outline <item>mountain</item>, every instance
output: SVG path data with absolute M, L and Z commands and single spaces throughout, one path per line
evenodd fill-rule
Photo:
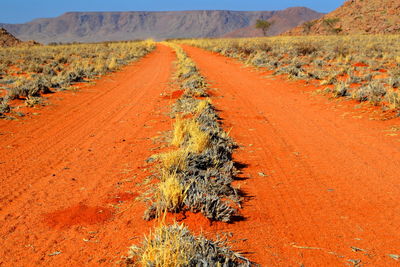
M 330 13 L 317 20 L 309 22 L 284 33 L 284 35 L 316 35 L 339 34 L 393 34 L 400 33 L 400 0 L 347 0 L 342 6 Z
M 324 14 L 312 10 L 304 7 L 292 7 L 276 13 L 267 20 L 273 22 L 273 24 L 269 30 L 268 35 L 278 35 L 303 23 L 310 20 L 314 20 L 322 17 Z M 259 29 L 255 29 L 255 24 L 242 28 L 236 30 L 226 34 L 223 36 L 226 37 L 232 38 L 239 37 L 258 37 L 263 36 L 263 32 Z
M 34 41 L 28 41 L 24 42 L 18 39 L 11 34 L 5 29 L 4 28 L 0 28 L 0 48 L 2 47 L 6 47 L 25 46 L 39 45 L 40 44 Z
M 22 42 L 22 41 L 16 38 L 5 30 L 6 29 L 0 28 L 0 47 L 8 47 L 17 46 L 23 43 Z
M 318 13 L 306 8 L 292 8 L 287 10 L 277 11 L 233 11 L 221 10 L 187 11 L 145 12 L 68 12 L 58 17 L 37 19 L 24 24 L 0 24 L 4 28 L 22 40 L 32 39 L 43 43 L 56 42 L 92 42 L 126 40 L 153 38 L 159 40 L 171 38 L 219 37 L 238 29 L 254 25 L 257 19 L 285 18 L 285 16 L 296 25 L 301 22 L 310 19 L 308 15 L 312 13 Z M 276 29 L 277 34 L 283 30 Z M 296 9 L 301 10 L 296 13 Z M 292 19 L 291 14 L 295 14 Z

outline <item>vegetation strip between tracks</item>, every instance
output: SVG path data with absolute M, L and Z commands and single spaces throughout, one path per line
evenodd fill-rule
M 165 43 L 174 50 L 177 56 L 177 70 L 176 77 L 181 85 L 182 95 L 173 105 L 170 117 L 175 118 L 170 143 L 174 149 L 168 152 L 152 156 L 149 161 L 157 161 L 159 182 L 152 193 L 152 201 L 144 215 L 144 219 L 149 220 L 155 219 L 159 220 L 158 226 L 146 238 L 139 246 L 134 245 L 130 248 L 127 260 L 127 265 L 160 266 L 198 266 L 199 264 L 207 266 L 253 266 L 250 261 L 238 253 L 231 250 L 226 239 L 209 240 L 202 235 L 196 236 L 183 224 L 175 223 L 169 225 L 164 218 L 168 212 L 175 213 L 189 211 L 196 213 L 200 212 L 211 221 L 232 222 L 240 216 L 238 211 L 241 201 L 240 191 L 233 187 L 232 183 L 237 172 L 232 159 L 232 154 L 236 146 L 234 142 L 222 128 L 219 122 L 219 118 L 210 100 L 205 80 L 199 73 L 195 64 L 185 53 L 180 46 L 170 43 Z

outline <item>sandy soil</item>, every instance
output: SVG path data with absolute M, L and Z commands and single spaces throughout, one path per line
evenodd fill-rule
M 224 225 L 213 226 L 210 230 L 231 231 L 237 239 L 246 239 L 245 242 L 238 243 L 237 247 L 252 253 L 249 257 L 264 266 L 352 266 L 359 261 L 364 266 L 398 266 L 398 262 L 387 254 L 400 254 L 399 242 L 400 209 L 399 205 L 400 195 L 400 136 L 394 127 L 400 125 L 399 119 L 384 122 L 369 120 L 369 114 L 355 108 L 353 103 L 330 101 L 324 96 L 312 96 L 302 82 L 291 82 L 277 78 L 265 79 L 263 74 L 225 57 L 195 48 L 184 47 L 198 65 L 202 73 L 216 90 L 213 102 L 221 110 L 220 114 L 227 129 L 231 129 L 231 135 L 242 147 L 236 155 L 236 160 L 249 166 L 243 170 L 246 180 L 237 182 L 249 196 L 242 212 L 246 220 L 228 226 Z
M 171 101 L 160 96 L 169 86 L 175 56 L 171 49 L 160 45 L 157 50 L 143 59 L 117 73 L 104 77 L 94 85 L 76 93 L 58 93 L 50 99 L 53 104 L 35 111 L 41 115 L 19 121 L 0 121 L 0 204 L 0 238 L 1 242 L 0 257 L 0 266 L 96 266 L 100 265 L 109 266 L 127 253 L 128 247 L 153 225 L 142 220 L 144 203 L 133 201 L 139 193 L 136 184 L 149 174 L 145 161 L 154 151 L 149 150 L 155 146 L 150 138 L 171 128 L 171 122 L 163 113 L 167 111 Z
M 235 153 L 235 160 L 247 166 L 236 184 L 247 194 L 241 212 L 244 219 L 231 224 L 211 223 L 200 214 L 178 215 L 193 230 L 214 238 L 217 233 L 232 233 L 233 248 L 246 252 L 246 256 L 263 266 L 352 266 L 359 261 L 365 266 L 395 266 L 399 263 L 388 254 L 400 255 L 398 227 L 400 223 L 399 193 L 400 139 L 400 120 L 373 121 L 365 109 L 354 109 L 354 105 L 330 100 L 309 93 L 314 90 L 300 82 L 291 82 L 278 78 L 264 78 L 265 74 L 243 66 L 233 60 L 195 48 L 184 47 L 213 87 L 213 103 L 220 111 L 224 126 L 241 146 Z M 51 97 L 51 105 L 37 110 L 38 115 L 16 121 L 0 121 L 0 238 L 2 245 L 0 252 L 0 266 L 114 266 L 127 252 L 128 246 L 139 241 L 153 226 L 155 222 L 145 222 L 142 217 L 146 205 L 136 199 L 147 187 L 146 178 L 152 171 L 152 166 L 144 162 L 149 156 L 164 148 L 151 137 L 161 137 L 163 131 L 170 130 L 173 122 L 166 116 L 171 104 L 182 94 L 170 84 L 175 56 L 171 49 L 160 45 L 157 50 L 138 62 L 104 78 L 76 93 L 59 93 Z

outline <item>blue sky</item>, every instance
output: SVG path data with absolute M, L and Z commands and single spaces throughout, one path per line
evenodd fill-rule
M 0 22 L 7 23 L 20 23 L 27 22 L 35 18 L 50 17 L 58 16 L 67 11 L 153 11 L 176 10 L 213 9 L 244 10 L 277 10 L 295 6 L 305 6 L 321 12 L 329 12 L 340 6 L 345 0 L 280 0 L 276 1 L 256 0 L 204 0 L 202 1 L 196 0 L 117 0 L 19 0 L 0 0 Z

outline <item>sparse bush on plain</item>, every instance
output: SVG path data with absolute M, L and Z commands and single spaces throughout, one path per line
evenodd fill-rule
M 353 98 L 362 102 L 368 101 L 375 105 L 387 105 L 391 108 L 398 108 L 395 100 L 397 91 L 400 86 L 400 37 L 396 35 L 354 36 L 326 36 L 310 37 L 306 36 L 298 37 L 281 37 L 230 39 L 212 39 L 178 40 L 176 42 L 188 44 L 216 52 L 226 56 L 234 58 L 257 67 L 264 67 L 272 70 L 275 75 L 287 74 L 289 78 L 305 80 L 319 80 L 321 85 L 333 85 L 334 90 L 328 90 L 336 97 L 344 96 Z M 333 30 L 338 29 L 339 19 L 329 19 L 323 24 Z M 352 86 L 341 86 L 343 81 Z M 310 22 L 309 27 L 314 26 Z
M 259 19 L 259 20 L 256 21 L 256 26 L 254 26 L 258 29 L 261 29 L 263 33 L 264 36 L 267 36 L 269 30 L 273 24 L 274 22 Z
M 303 42 L 298 44 L 297 45 L 296 49 L 299 56 L 304 56 L 309 55 L 316 52 L 318 49 L 315 45 L 315 44 Z
M 24 98 L 26 105 L 31 106 L 38 102 L 38 97 L 51 92 L 68 89 L 72 85 L 78 82 L 82 82 L 93 79 L 110 71 L 115 71 L 120 67 L 147 54 L 155 48 L 154 42 L 150 41 L 144 41 L 140 42 L 127 42 L 100 44 L 81 44 L 49 46 L 19 47 L 1 48 L 0 50 L 0 85 L 8 81 L 6 93 L 10 99 Z
M 8 101 L 6 100 L 8 99 L 0 98 L 0 117 L 4 116 L 5 113 L 9 113 L 11 110 L 9 104 L 8 106 Z

